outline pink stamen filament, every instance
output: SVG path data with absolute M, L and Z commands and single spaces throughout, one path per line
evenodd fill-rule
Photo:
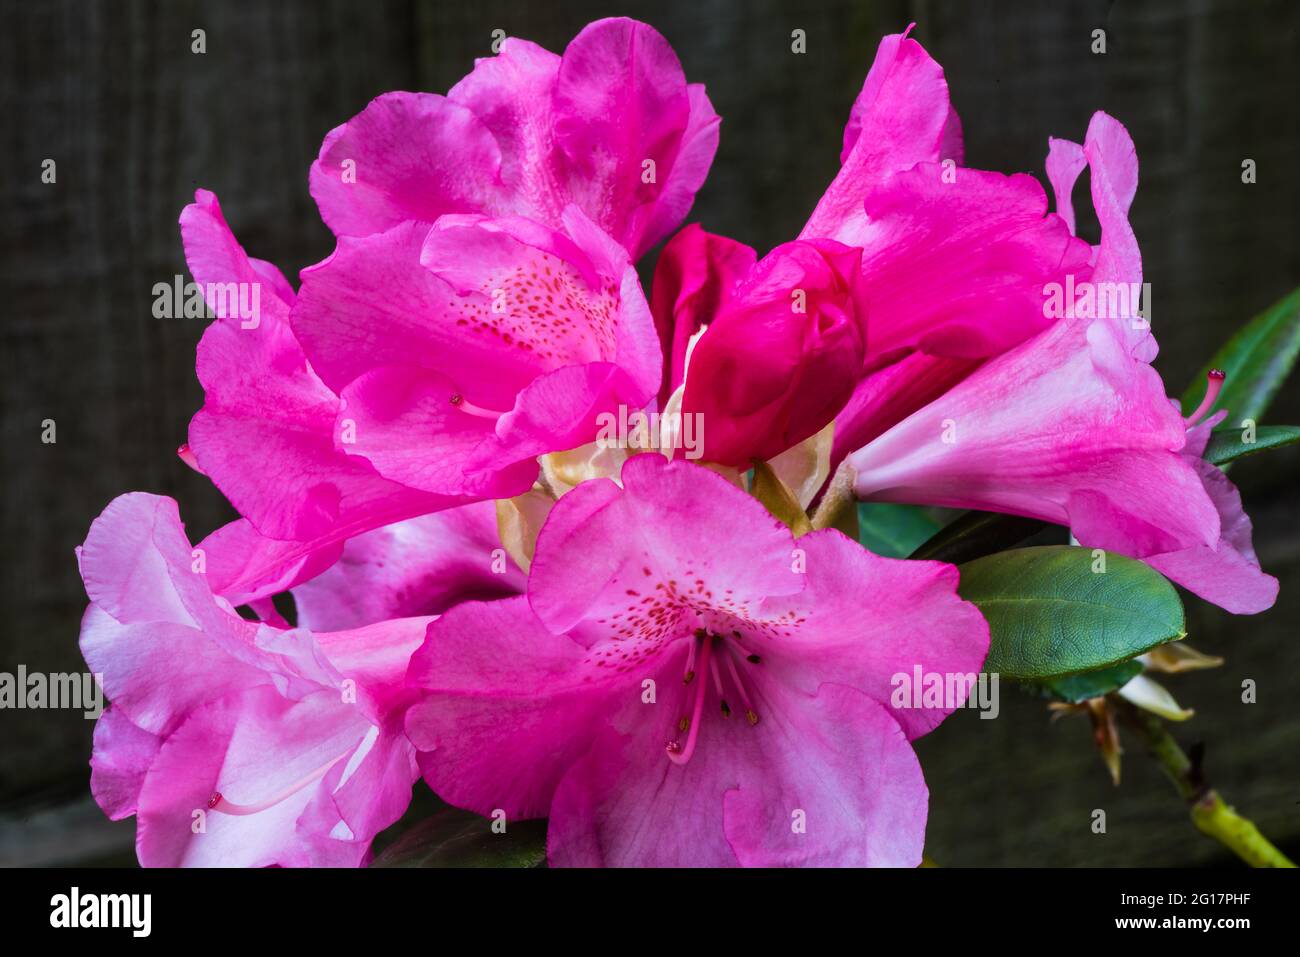
M 450 403 L 461 411 L 474 416 L 497 421 L 504 413 L 490 410 L 476 405 L 465 399 L 463 395 L 456 393 L 450 396 Z
M 1207 375 L 1207 389 L 1204 397 L 1196 409 L 1186 420 L 1189 427 L 1195 424 L 1208 413 L 1216 401 L 1226 377 L 1223 371 L 1216 369 L 1211 369 Z
M 214 792 L 208 802 L 208 809 L 235 816 L 245 816 L 255 814 L 268 809 L 282 802 L 323 777 L 331 768 L 351 752 L 346 751 L 270 798 L 255 804 L 243 805 L 228 801 L 220 792 Z
M 758 723 L 758 716 L 735 664 L 733 659 L 736 652 L 732 648 L 732 654 L 724 656 L 724 661 L 746 710 L 746 717 L 752 726 Z
M 687 740 L 683 747 L 674 742 L 670 742 L 666 749 L 667 757 L 676 764 L 685 765 L 693 754 L 697 742 L 707 685 L 703 680 L 697 685 Z M 700 651 L 700 670 L 710 667 L 711 642 L 705 638 Z

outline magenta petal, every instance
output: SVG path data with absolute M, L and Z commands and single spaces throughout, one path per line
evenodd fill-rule
M 236 606 L 273 596 L 315 577 L 333 564 L 342 553 L 343 541 L 338 534 L 329 534 L 314 540 L 300 541 L 271 539 L 261 535 L 247 519 L 239 519 L 216 530 L 198 545 L 206 556 L 209 585 L 213 592 Z
M 566 156 L 573 199 L 602 228 L 624 244 L 634 261 L 665 235 L 685 213 L 694 192 L 689 183 L 702 179 L 701 171 L 712 157 L 712 147 L 691 144 L 697 155 L 682 169 L 676 165 L 691 118 L 692 106 L 681 65 L 668 42 L 650 26 L 627 18 L 600 20 L 585 27 L 566 47 L 554 90 L 555 142 Z M 668 189 L 673 184 L 670 202 L 677 208 L 660 212 L 655 205 Z M 716 117 L 701 118 L 702 124 L 716 135 Z M 646 160 L 654 163 L 653 182 L 644 177 Z
M 1205 461 L 1182 456 L 1200 478 L 1206 493 L 1219 514 L 1217 541 L 1197 540 L 1189 536 L 1176 537 L 1150 523 L 1151 508 L 1144 508 L 1146 496 L 1122 498 L 1078 494 L 1070 499 L 1070 522 L 1079 541 L 1087 546 L 1108 548 L 1138 558 L 1206 600 L 1236 614 L 1255 614 L 1274 605 L 1279 587 L 1276 579 L 1262 572 L 1251 542 L 1251 524 L 1242 507 L 1239 493 L 1220 469 Z M 1214 526 L 1206 523 L 1209 535 L 1215 535 Z
M 916 867 L 921 861 L 929 794 L 916 756 L 900 728 L 878 702 L 848 686 L 825 683 L 810 701 L 794 701 L 792 695 L 768 710 L 791 725 L 784 734 L 774 733 L 767 737 L 758 766 L 725 795 L 723 812 L 726 837 L 742 866 Z
M 704 185 L 719 143 L 720 121 L 702 84 L 689 84 L 687 88 L 689 104 L 689 119 L 670 174 L 645 225 L 641 243 L 648 247 L 670 234 L 689 214 L 697 192 Z
M 494 137 L 500 151 L 500 178 L 508 191 L 503 197 L 512 212 L 556 225 L 566 201 L 552 157 L 555 150 L 552 96 L 561 58 L 532 42 L 513 37 L 505 38 L 496 56 L 476 59 L 474 69 L 448 92 L 448 99 L 469 109 Z
M 730 297 L 737 284 L 756 264 L 756 254 L 752 248 L 723 236 L 708 233 L 697 224 L 691 224 L 680 231 L 663 247 L 656 264 L 652 290 L 651 305 L 666 365 L 659 395 L 660 409 L 666 405 L 673 391 L 683 382 L 689 341 L 702 325 L 710 323 Z
M 915 866 L 920 862 L 928 795 L 917 759 L 901 730 L 881 705 L 852 688 L 824 684 L 815 696 L 782 688 L 779 682 L 765 681 L 756 690 L 763 719 L 755 728 L 740 720 L 710 720 L 701 732 L 698 757 L 681 767 L 664 760 L 662 742 L 675 736 L 675 712 L 635 702 L 626 705 L 615 725 L 634 729 L 628 736 L 605 731 L 559 783 L 549 818 L 548 857 L 552 866 L 610 867 L 841 866 Z
M 1095 284 L 1110 283 L 1141 285 L 1143 276 L 1141 258 L 1136 238 L 1128 219 L 1128 212 L 1136 191 L 1138 175 L 1138 163 L 1134 144 L 1126 129 L 1118 121 L 1099 111 L 1092 118 L 1085 138 L 1084 151 L 1090 170 L 1092 200 L 1101 226 L 1101 240 L 1096 252 L 1092 280 Z M 1120 316 L 1110 317 L 1126 342 L 1130 354 L 1144 362 L 1151 362 L 1157 354 L 1157 344 L 1149 329 L 1149 324 L 1137 316 L 1137 311 L 1131 304 Z
M 792 594 L 804 588 L 803 578 L 791 569 L 792 539 L 788 529 L 775 519 L 756 501 L 713 472 L 682 462 L 669 464 L 656 453 L 631 457 L 622 468 L 623 493 L 611 482 L 587 482 L 561 499 L 542 530 L 530 574 L 529 599 L 538 616 L 554 630 L 567 630 L 582 620 L 604 619 L 619 612 L 631 619 L 621 628 L 631 633 L 642 616 L 633 609 L 649 603 L 670 581 L 685 599 L 693 593 L 702 604 L 711 600 L 738 613 L 756 609 L 767 596 Z M 581 562 L 571 561 L 574 553 L 584 556 Z
M 202 469 L 262 535 L 286 539 L 320 539 L 339 526 L 384 524 L 382 513 L 374 523 L 367 513 L 400 511 L 412 506 L 399 500 L 412 494 L 376 475 L 372 468 L 335 450 L 333 433 L 339 401 L 312 370 L 288 323 L 289 311 L 280 291 L 262 298 L 260 321 L 254 329 L 226 319 L 211 324 L 199 346 L 197 369 L 206 393 L 205 405 L 190 423 L 190 445 Z M 182 216 L 182 232 L 195 280 L 206 283 L 257 282 L 261 275 L 232 236 L 214 196 L 201 190 Z M 432 511 L 448 503 L 428 495 L 413 514 Z M 247 468 L 249 460 L 261 463 L 258 469 Z
M 763 658 L 781 670 L 784 683 L 812 694 L 826 681 L 850 685 L 889 707 L 893 719 L 911 740 L 928 733 L 965 702 L 947 702 L 938 707 L 894 708 L 891 699 L 897 675 L 912 675 L 916 667 L 930 674 L 976 676 L 988 651 L 988 626 L 976 607 L 957 596 L 958 569 L 946 563 L 882 558 L 867 551 L 836 530 L 823 530 L 797 539 L 806 561 L 807 586 L 798 596 L 771 598 L 761 611 L 766 620 L 794 619 L 802 623 L 798 633 L 787 640 L 773 638 Z M 871 596 L 872 615 L 865 620 L 855 612 L 865 593 Z
M 145 776 L 161 745 L 161 738 L 136 726 L 117 709 L 110 707 L 96 721 L 94 733 L 94 747 L 91 760 L 91 791 L 96 801 L 111 820 L 120 820 L 136 814 L 138 797 Z
M 164 742 L 145 779 L 139 798 L 137 852 L 142 866 L 301 866 L 314 863 L 317 855 L 330 850 L 328 833 L 305 842 L 294 825 L 321 784 L 310 776 L 333 760 L 346 759 L 364 735 L 366 723 L 332 693 L 321 693 L 297 702 L 286 701 L 266 686 L 216 700 L 192 713 L 186 722 Z M 241 806 L 271 805 L 257 813 L 237 816 L 208 808 L 214 793 Z M 197 812 L 203 813 L 204 829 L 196 834 L 193 828 Z M 355 854 L 358 861 L 365 849 L 362 845 Z
M 406 487 L 450 495 L 461 494 L 487 498 L 508 498 L 530 489 L 536 475 L 536 464 L 521 462 L 516 469 L 490 473 L 485 480 L 470 480 L 464 471 L 480 445 L 494 437 L 493 421 L 461 410 L 458 388 L 439 374 L 411 366 L 381 366 L 357 378 L 342 391 L 344 406 L 339 419 L 355 423 L 355 442 L 341 446 L 344 452 L 366 459 L 381 475 Z
M 862 447 L 941 395 L 968 376 L 981 362 L 976 359 L 955 359 L 915 352 L 870 374 L 859 381 L 851 397 L 835 418 L 831 464 L 833 469 L 849 453 Z
M 634 698 L 640 691 L 591 659 L 582 645 L 567 636 L 550 633 L 537 619 L 522 596 L 493 602 L 470 602 L 456 606 L 431 625 L 426 643 L 411 659 L 409 680 L 428 695 L 407 712 L 406 732 L 420 752 L 420 766 L 430 787 L 447 801 L 485 815 L 500 807 L 513 819 L 546 816 L 554 789 L 566 769 L 583 753 L 605 714 L 621 699 Z
M 1076 223 L 1072 200 L 1073 189 L 1079 175 L 1087 165 L 1087 159 L 1081 146 L 1071 141 L 1050 137 L 1049 142 L 1049 151 L 1045 165 L 1046 172 L 1054 192 L 1056 211 L 1066 223 L 1072 235 L 1076 232 Z
M 390 525 L 348 540 L 339 562 L 319 576 L 293 588 L 299 624 L 318 632 L 355 628 L 389 619 L 440 614 L 459 602 L 522 594 L 526 578 L 501 547 L 494 504 L 481 502 Z
M 897 174 L 867 196 L 865 208 L 872 225 L 865 242 L 862 266 L 870 312 L 868 326 L 869 362 L 889 359 L 911 349 L 960 359 L 996 355 L 1048 326 L 1043 289 L 1047 282 L 1064 282 L 1066 275 L 1086 267 L 1091 253 L 1086 243 L 1073 237 L 1061 218 L 1047 214 L 1047 198 L 1037 180 L 1025 174 L 1010 176 L 969 169 L 956 170 L 954 182 L 944 182 L 944 169 L 928 163 Z
M 860 246 L 868 225 L 862 202 L 890 173 L 908 168 L 919 162 L 936 162 L 954 153 L 960 134 L 950 102 L 942 68 L 906 33 L 882 37 L 874 60 L 846 124 L 840 170 L 800 234 L 801 238 L 829 238 Z
M 869 330 L 867 298 L 860 274 L 861 251 L 825 239 L 783 244 L 764 257 L 736 287 L 695 347 L 682 401 L 683 414 L 698 416 L 705 426 L 703 455 L 709 461 L 745 468 L 754 460 L 768 460 L 821 430 L 845 404 L 864 371 Z
M 430 224 L 442 214 L 488 210 L 500 203 L 500 151 L 491 133 L 470 109 L 447 98 L 433 94 L 394 92 L 377 97 L 359 114 L 328 134 L 311 169 L 310 186 L 324 220 L 338 236 L 363 236 L 384 231 L 409 219 Z
M 314 369 L 326 384 L 338 392 L 367 371 L 385 365 L 418 365 L 454 378 L 459 392 L 475 405 L 499 411 L 512 405 L 515 394 L 544 368 L 536 357 L 517 349 L 504 348 L 499 338 L 472 334 L 465 311 L 475 303 L 462 301 L 452 286 L 421 264 L 421 251 L 430 228 L 407 222 L 386 232 L 358 239 L 341 239 L 332 256 L 303 272 L 303 284 L 293 316 L 293 326 Z M 491 290 L 490 276 L 484 275 L 484 284 Z

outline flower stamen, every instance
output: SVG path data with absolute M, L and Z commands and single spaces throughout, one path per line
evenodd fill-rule
M 1226 377 L 1225 373 L 1218 369 L 1211 369 L 1207 374 L 1207 385 L 1206 392 L 1201 402 L 1192 414 L 1185 419 L 1189 427 L 1194 425 L 1210 411 L 1218 397 Z

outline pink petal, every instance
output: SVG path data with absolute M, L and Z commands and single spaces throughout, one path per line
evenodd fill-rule
M 958 569 L 946 563 L 879 558 L 838 531 L 824 530 L 799 537 L 797 544 L 805 556 L 807 585 L 798 596 L 770 598 L 760 613 L 763 620 L 798 620 L 800 627 L 786 638 L 777 636 L 765 644 L 763 662 L 781 670 L 783 682 L 813 695 L 826 681 L 850 685 L 889 707 L 893 719 L 912 739 L 928 733 L 964 702 L 945 702 L 942 706 L 894 709 L 891 700 L 897 675 L 912 676 L 917 666 L 926 674 L 973 676 L 979 672 L 988 650 L 988 627 L 977 608 L 957 597 Z M 857 610 L 869 594 L 872 612 L 866 619 Z
M 1049 151 L 1045 165 L 1046 172 L 1054 192 L 1056 211 L 1066 223 L 1072 235 L 1076 233 L 1076 223 L 1072 200 L 1073 189 L 1079 175 L 1087 165 L 1087 159 L 1082 147 L 1071 141 L 1050 137 L 1049 142 Z
M 835 468 L 846 455 L 862 447 L 910 415 L 942 395 L 977 368 L 981 360 L 948 358 L 915 352 L 862 378 L 842 410 L 836 415 L 830 467 Z
M 137 852 L 142 866 L 305 866 L 330 849 L 328 833 L 313 835 L 314 841 L 304 841 L 294 826 L 321 784 L 313 782 L 292 790 L 322 766 L 350 754 L 364 735 L 365 722 L 332 693 L 323 693 L 292 703 L 267 687 L 215 700 L 191 714 L 186 722 L 164 742 L 147 775 L 139 797 Z M 288 792 L 284 798 L 256 814 L 232 815 L 208 808 L 214 792 L 239 805 L 258 805 Z M 192 830 L 196 812 L 203 812 L 204 830 L 197 834 Z M 365 849 L 360 845 L 355 854 L 358 861 Z
M 680 178 L 669 201 L 680 209 L 684 197 L 694 198 L 691 183 L 701 179 L 701 152 L 711 160 L 712 148 L 694 146 L 697 155 L 680 170 L 676 165 L 691 118 L 692 106 L 681 65 L 668 42 L 653 27 L 620 17 L 598 21 L 585 27 L 566 48 L 555 86 L 553 104 L 555 142 L 566 156 L 569 188 L 574 201 L 607 232 L 624 244 L 634 261 L 672 229 L 688 209 L 659 211 L 655 206 L 675 176 Z M 647 159 L 655 164 L 654 182 L 646 183 L 643 174 Z M 702 122 L 716 131 L 716 118 L 709 117 Z M 656 218 L 659 231 L 650 230 Z
M 408 220 L 431 223 L 444 213 L 474 212 L 493 208 L 501 202 L 501 152 L 491 133 L 471 110 L 442 96 L 420 93 L 390 92 L 374 99 L 360 114 L 328 133 L 311 168 L 310 186 L 323 218 L 337 236 L 362 236 L 379 233 Z
M 1072 237 L 1062 219 L 1047 214 L 1047 199 L 1036 179 L 1022 173 L 1011 177 L 970 169 L 955 170 L 955 182 L 944 182 L 944 169 L 930 163 L 896 174 L 866 197 L 865 209 L 871 221 L 862 263 L 870 314 L 868 326 L 869 360 L 881 363 L 912 349 L 953 358 L 975 358 L 1000 353 L 1046 327 L 1050 321 L 1045 312 L 1043 288 L 1047 282 L 1064 282 L 1066 274 L 1086 268 L 1090 254 L 1087 244 Z
M 466 466 L 481 445 L 494 438 L 493 421 L 461 410 L 462 398 L 455 385 L 441 375 L 413 366 L 380 366 L 365 373 L 343 389 L 344 406 L 339 420 L 355 423 L 355 442 L 342 447 L 348 454 L 365 459 L 384 477 L 407 487 L 435 493 L 493 498 L 509 498 L 529 490 L 536 476 L 536 463 L 522 461 L 515 469 L 494 471 L 480 481 L 466 474 Z
M 110 707 L 96 720 L 91 767 L 91 791 L 96 801 L 111 820 L 120 820 L 136 814 L 138 797 L 145 775 L 153 761 L 161 744 L 160 738 L 136 726 L 117 709 Z
M 696 223 L 684 228 L 665 245 L 656 263 L 652 290 L 651 305 L 663 353 L 667 360 L 658 405 L 663 409 L 671 395 L 684 379 L 688 342 L 702 325 L 711 322 L 730 297 L 735 286 L 756 264 L 756 254 L 752 248 L 723 236 L 707 233 Z
M 326 539 L 337 526 L 376 527 L 386 514 L 416 508 L 415 515 L 445 507 L 449 501 L 426 495 L 416 504 L 408 500 L 420 497 L 380 478 L 370 466 L 335 450 L 333 433 L 340 400 L 313 373 L 288 323 L 288 309 L 276 295 L 264 298 L 260 324 L 249 330 L 232 321 L 216 321 L 208 328 L 199 346 L 197 368 L 206 393 L 205 405 L 191 422 L 189 439 L 201 468 L 263 535 L 287 539 Z M 244 254 L 225 223 L 215 197 L 202 191 L 182 215 L 182 233 L 197 282 L 256 282 L 260 274 Z M 262 464 L 256 470 L 247 467 L 253 459 Z
M 318 632 L 355 628 L 389 619 L 441 614 L 460 601 L 493 599 L 523 593 L 526 578 L 501 549 L 494 505 L 485 501 L 387 526 L 349 540 L 337 565 L 293 589 L 299 624 Z
M 920 865 L 929 797 L 919 762 L 897 724 L 876 701 L 844 685 L 825 684 L 811 701 L 796 700 L 793 694 L 767 710 L 789 722 L 789 729 L 775 729 L 763 743 L 762 760 L 725 795 L 723 812 L 726 837 L 742 866 L 913 867 Z M 805 830 L 795 831 L 796 820 Z
M 514 212 L 555 226 L 567 201 L 562 179 L 552 159 L 555 150 L 552 96 L 562 58 L 533 43 L 514 37 L 505 38 L 496 56 L 476 59 L 474 69 L 448 92 L 448 99 L 469 109 L 497 141 L 501 158 L 500 177 L 509 193 L 501 199 Z
M 631 633 L 641 621 L 650 626 L 640 608 L 667 590 L 681 599 L 739 612 L 754 611 L 766 596 L 797 593 L 805 583 L 791 568 L 792 540 L 790 532 L 756 501 L 713 472 L 684 462 L 668 463 L 656 453 L 630 457 L 622 469 L 623 492 L 608 481 L 587 482 L 563 497 L 544 525 L 530 572 L 529 599 L 538 616 L 553 630 L 567 630 L 583 619 L 606 619 L 619 614 L 626 622 L 617 629 Z M 670 631 L 669 620 L 661 620 L 650 631 Z M 581 562 L 571 561 L 575 553 L 584 556 Z
M 920 862 L 928 796 L 918 761 L 901 730 L 880 705 L 849 687 L 825 684 L 814 697 L 785 689 L 771 680 L 756 688 L 763 719 L 753 728 L 741 719 L 707 721 L 701 731 L 696 757 L 682 767 L 664 759 L 662 742 L 675 736 L 676 713 L 666 707 L 630 703 L 614 724 L 632 730 L 627 736 L 605 730 L 559 784 L 548 822 L 548 857 L 552 866 L 608 867 L 843 866 L 915 866 Z
M 825 193 L 799 237 L 804 238 L 829 238 L 860 246 L 867 225 L 862 202 L 892 172 L 906 169 L 919 162 L 934 162 L 951 155 L 960 132 L 950 105 L 943 70 L 907 32 L 882 38 L 873 63 L 851 111 L 845 130 L 840 172 Z
M 530 610 L 525 597 L 488 602 L 469 602 L 456 606 L 431 625 L 425 645 L 412 658 L 408 680 L 426 693 L 425 699 L 408 710 L 405 729 L 413 745 L 420 750 L 420 766 L 426 781 L 442 799 L 485 815 L 501 807 L 511 819 L 546 816 L 557 781 L 582 752 L 616 701 L 638 694 L 640 690 L 589 657 L 583 646 L 569 637 L 548 631 Z
M 695 348 L 682 402 L 683 414 L 696 415 L 705 423 L 704 457 L 709 461 L 740 467 L 771 458 L 821 430 L 847 402 L 864 371 L 869 328 L 865 290 L 859 275 L 861 251 L 827 240 L 789 242 L 773 250 L 736 286 L 724 309 L 712 321 Z

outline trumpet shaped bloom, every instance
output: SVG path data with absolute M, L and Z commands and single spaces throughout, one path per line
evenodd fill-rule
M 81 649 L 91 670 L 99 674 L 111 705 L 96 724 L 91 783 L 95 798 L 112 819 L 137 816 L 137 855 L 144 866 L 355 866 L 367 860 L 371 838 L 405 811 L 417 773 L 414 752 L 402 731 L 402 715 L 411 697 L 403 683 L 409 657 L 422 641 L 430 617 L 393 619 L 349 631 L 315 633 L 245 620 L 212 593 L 204 577 L 203 553 L 190 549 L 173 500 L 135 492 L 116 499 L 93 524 L 78 557 L 90 604 L 82 622 Z
M 925 784 L 909 740 L 938 725 L 952 705 L 898 710 L 890 706 L 891 682 L 918 667 L 941 673 L 974 673 L 987 651 L 988 629 L 977 610 L 955 596 L 956 570 L 947 564 L 879 559 L 833 529 L 795 538 L 755 500 L 707 468 L 644 453 L 627 460 L 620 485 L 606 479 L 584 483 L 556 503 L 539 538 L 525 597 L 459 605 L 435 622 L 411 665 L 410 681 L 424 692 L 406 719 L 426 780 L 443 799 L 487 815 L 499 807 L 511 818 L 549 816 L 548 855 L 556 865 L 918 865 L 928 801 Z
M 1235 613 L 1254 613 L 1273 605 L 1278 582 L 1262 572 L 1250 543 L 1251 528 L 1236 491 L 1220 470 L 1201 459 L 1211 423 L 1198 423 L 1199 412 L 1185 421 L 1149 363 L 1157 348 L 1148 326 L 1130 303 L 1112 316 L 1063 318 L 1035 338 L 981 366 L 953 388 L 847 457 L 856 472 L 855 489 L 860 498 L 971 508 L 1025 515 L 1069 526 L 1082 545 L 1113 550 L 1144 561 L 1193 592 Z M 1142 285 L 1141 258 L 1127 215 L 1137 184 L 1137 160 L 1131 139 L 1120 123 L 1100 112 L 1093 117 L 1083 147 L 1055 140 L 1051 165 L 1058 196 L 1066 197 L 1084 163 L 1091 169 L 1091 194 L 1103 232 L 1090 275 L 1094 289 L 1112 282 L 1130 288 Z

